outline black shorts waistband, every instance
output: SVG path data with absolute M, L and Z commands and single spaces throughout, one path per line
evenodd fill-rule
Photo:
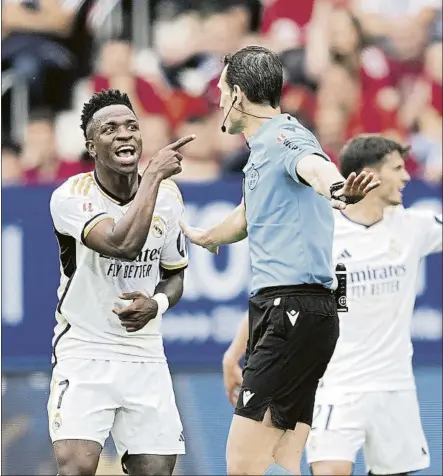
M 296 294 L 305 295 L 309 294 L 314 295 L 333 295 L 334 291 L 319 284 L 302 284 L 300 285 L 276 286 L 263 288 L 258 291 L 252 298 L 256 297 L 263 298 L 270 298 Z

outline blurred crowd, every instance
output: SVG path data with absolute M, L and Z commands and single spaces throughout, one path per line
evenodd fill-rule
M 250 44 L 263 45 L 279 53 L 285 68 L 285 80 L 281 108 L 296 117 L 314 132 L 327 153 L 336 161 L 342 146 L 351 136 L 361 133 L 381 133 L 412 146 L 406 166 L 412 175 L 433 183 L 442 182 L 442 0 L 63 0 L 2 0 L 2 184 L 36 185 L 59 182 L 76 173 L 90 170 L 95 166 L 84 150 L 84 140 L 79 126 L 81 108 L 95 90 L 114 88 L 128 93 L 139 117 L 144 141 L 144 153 L 141 166 L 159 149 L 179 136 L 195 133 L 198 139 L 184 148 L 184 169 L 176 181 L 205 182 L 240 173 L 249 155 L 243 136 L 230 136 L 219 131 L 223 118 L 218 108 L 217 81 L 222 68 L 222 56 Z M 26 100 L 26 124 L 17 124 L 18 105 L 24 96 Z

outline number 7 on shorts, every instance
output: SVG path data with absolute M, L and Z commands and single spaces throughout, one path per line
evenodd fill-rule
M 63 398 L 66 392 L 69 387 L 69 379 L 68 381 L 67 379 L 60 382 L 59 382 L 58 386 L 62 388 L 61 392 L 60 393 L 57 406 L 57 410 L 59 410 L 61 407 Z

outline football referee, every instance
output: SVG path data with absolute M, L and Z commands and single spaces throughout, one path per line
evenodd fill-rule
M 324 152 L 316 138 L 293 117 L 282 113 L 279 105 L 283 80 L 282 64 L 276 54 L 264 48 L 250 46 L 226 57 L 225 64 L 218 86 L 221 93 L 220 105 L 226 114 L 222 129 L 232 134 L 243 133 L 250 149 L 250 158 L 244 169 L 243 201 L 223 222 L 209 230 L 200 230 L 181 224 L 191 242 L 216 253 L 219 245 L 237 242 L 248 236 L 252 268 L 252 286 L 249 304 L 249 334 L 242 384 L 227 443 L 227 470 L 229 475 L 300 474 L 300 461 L 312 421 L 315 392 L 334 350 L 339 333 L 337 310 L 333 293 L 334 273 L 332 263 L 333 220 L 332 207 L 342 209 L 364 198 L 368 192 L 378 186 L 371 173 L 351 174 L 346 181 Z M 299 454 L 298 462 L 294 467 L 294 454 Z

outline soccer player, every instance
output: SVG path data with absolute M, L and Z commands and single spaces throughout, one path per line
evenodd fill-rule
M 429 450 L 421 424 L 412 365 L 411 323 L 416 295 L 416 285 L 421 260 L 428 255 L 442 250 L 442 218 L 429 211 L 402 208 L 402 191 L 410 177 L 403 166 L 408 149 L 393 141 L 380 137 L 367 136 L 354 139 L 345 147 L 341 156 L 341 171 L 346 178 L 353 170 L 373 171 L 381 181 L 381 186 L 363 201 L 335 215 L 334 257 L 336 261 L 344 263 L 347 269 L 348 304 L 349 312 L 340 314 L 340 338 L 316 395 L 314 421 L 307 447 L 307 457 L 315 475 L 350 475 L 359 449 L 363 447 L 367 470 L 372 475 L 402 475 L 429 467 Z
M 279 105 L 283 79 L 282 65 L 277 55 L 262 47 L 247 47 L 225 58 L 225 65 L 218 85 L 221 91 L 221 106 L 227 114 L 222 128 L 232 134 L 244 133 L 251 151 L 249 160 L 244 169 L 243 201 L 225 221 L 211 229 L 204 231 L 182 225 L 191 242 L 213 251 L 220 245 L 239 241 L 249 236 L 252 271 L 252 286 L 249 304 L 249 340 L 241 396 L 238 400 L 227 443 L 227 474 L 299 474 L 299 460 L 307 438 L 312 419 L 315 391 L 334 350 L 339 332 L 337 310 L 332 290 L 334 279 L 332 264 L 333 206 L 344 210 L 347 204 L 357 202 L 380 183 L 372 180 L 373 174 L 351 174 L 346 181 L 324 152 L 315 137 L 294 118 L 281 112 Z M 299 459 L 294 463 L 291 455 L 295 453 Z
M 429 211 L 405 209 L 401 206 L 403 189 L 409 178 L 403 159 L 408 149 L 393 141 L 378 136 L 354 138 L 341 153 L 341 171 L 345 177 L 353 170 L 373 171 L 381 181 L 381 186 L 358 204 L 341 212 L 335 212 L 334 261 L 345 263 L 348 273 L 348 301 L 349 313 L 340 313 L 340 334 L 335 351 L 317 391 L 313 424 L 307 446 L 307 453 L 314 475 L 350 475 L 357 451 L 364 446 L 366 463 L 370 474 L 399 475 L 429 467 L 429 452 L 421 425 L 412 367 L 411 321 L 416 294 L 415 288 L 420 260 L 425 256 L 442 250 L 442 219 Z M 241 323 L 234 339 L 224 356 L 223 367 L 225 387 L 231 403 L 235 404 L 242 379 L 239 361 L 245 352 L 248 335 L 246 318 Z
M 172 475 L 177 455 L 185 452 L 184 439 L 160 332 L 162 314 L 177 303 L 182 294 L 184 270 L 187 265 L 187 254 L 184 238 L 179 226 L 179 220 L 183 213 L 183 202 L 177 186 L 167 178 L 182 171 L 180 148 L 196 137 L 188 136 L 161 150 L 149 161 L 142 177 L 138 173 L 138 163 L 143 149 L 139 125 L 128 96 L 115 89 L 96 94 L 84 105 L 81 124 L 86 140 L 86 147 L 96 164 L 95 172 L 74 176 L 56 189 L 51 198 L 50 209 L 60 250 L 61 280 L 58 292 L 57 321 L 53 343 L 53 372 L 48 406 L 49 426 L 60 475 L 94 475 L 105 440 L 111 432 L 125 471 L 133 475 Z

